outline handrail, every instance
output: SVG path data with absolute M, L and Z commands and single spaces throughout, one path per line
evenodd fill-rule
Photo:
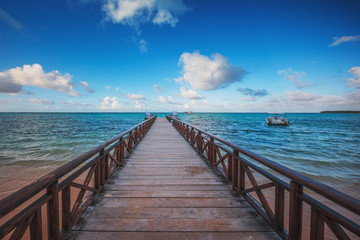
M 360 237 L 360 226 L 356 223 L 334 211 L 331 211 L 323 205 L 303 192 L 303 188 L 307 188 L 315 193 L 332 201 L 340 206 L 349 210 L 358 216 L 360 215 L 360 200 L 339 191 L 318 181 L 312 179 L 267 158 L 263 157 L 216 136 L 190 124 L 184 122 L 177 118 L 167 116 L 167 118 L 180 133 L 197 148 L 198 152 L 206 157 L 210 160 L 212 166 L 216 169 L 232 184 L 233 190 L 241 194 L 284 239 L 300 239 L 301 233 L 302 203 L 305 202 L 312 206 L 312 220 L 317 229 L 311 229 L 311 236 L 317 236 L 323 234 L 323 225 L 325 221 L 337 237 L 341 236 L 346 240 L 346 235 L 338 224 L 346 228 Z M 290 192 L 290 213 L 289 234 L 284 227 L 284 192 L 285 190 Z M 275 212 L 273 212 L 261 190 L 266 188 L 275 187 Z M 274 171 L 290 180 L 289 184 L 281 180 L 242 157 L 238 154 L 241 154 Z M 272 182 L 262 185 L 258 184 L 255 176 L 250 170 L 250 168 Z M 245 189 L 245 176 L 247 176 L 253 187 Z M 250 195 L 249 192 L 255 192 L 260 202 Z M 224 148 L 214 141 L 218 142 L 232 149 L 231 151 Z
M 126 155 L 131 153 L 132 147 L 138 143 L 150 128 L 156 119 L 156 115 L 142 122 L 101 144 L 76 158 L 33 182 L 0 201 L 0 219 L 6 216 L 12 211 L 46 189 L 46 193 L 39 198 L 46 199 L 32 208 L 30 212 L 31 216 L 26 219 L 22 215 L 27 208 L 0 226 L 0 239 L 14 229 L 13 237 L 20 240 L 29 225 L 30 226 L 31 238 L 35 239 L 42 234 L 35 231 L 36 228 L 41 229 L 37 224 L 31 224 L 39 217 L 35 210 L 41 210 L 41 206 L 45 204 L 53 204 L 53 209 L 48 213 L 54 219 L 48 219 L 49 239 L 56 239 L 60 238 L 60 231 L 58 221 L 58 210 L 58 193 L 62 190 L 63 217 L 63 231 L 71 229 L 80 215 L 78 213 L 80 205 L 84 205 L 83 199 L 86 191 L 93 190 L 93 195 L 91 199 L 102 189 L 107 179 L 121 164 Z M 70 186 L 79 187 L 81 190 L 77 200 L 70 214 Z M 88 173 L 83 185 L 72 182 L 88 169 Z M 79 166 L 94 157 L 97 153 L 98 155 L 87 164 L 81 168 L 75 171 Z M 75 172 L 60 182 L 61 178 L 73 171 Z M 94 180 L 94 187 L 89 187 L 91 178 Z M 17 226 L 10 224 L 16 222 Z M 28 221 L 28 224 L 24 224 L 24 221 Z

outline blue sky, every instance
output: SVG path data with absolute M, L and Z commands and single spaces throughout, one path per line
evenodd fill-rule
M 0 111 L 97 112 L 103 111 L 120 112 L 166 111 L 227 112 L 317 112 L 323 110 L 360 110 L 360 2 L 344 0 L 334 1 L 256 1 L 242 0 L 234 1 L 134 0 L 37 0 L 33 1 L 5 0 L 0 3 Z

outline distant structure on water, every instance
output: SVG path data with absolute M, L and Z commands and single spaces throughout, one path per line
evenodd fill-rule
M 344 111 L 340 110 L 341 111 L 322 111 L 319 113 L 360 113 L 360 111 L 347 111 L 349 110 Z

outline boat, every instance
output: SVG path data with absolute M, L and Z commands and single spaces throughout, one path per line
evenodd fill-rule
M 289 126 L 290 124 L 291 123 L 287 120 L 286 115 L 285 113 L 268 113 L 266 120 L 267 124 L 267 125 L 272 126 Z
M 193 115 L 194 114 L 191 110 L 190 112 L 185 112 L 185 114 L 189 115 Z

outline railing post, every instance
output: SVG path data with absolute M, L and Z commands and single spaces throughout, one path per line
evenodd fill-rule
M 107 180 L 109 175 L 108 163 L 109 157 L 107 153 L 104 157 L 104 183 L 103 181 L 104 185 Z
M 132 148 L 133 136 L 132 132 L 129 132 L 128 140 L 128 144 L 129 152 L 131 152 Z
M 119 140 L 120 154 L 119 152 L 120 157 L 119 162 L 122 164 L 124 157 L 124 145 L 123 138 L 122 136 Z
M 97 164 L 94 171 L 94 187 L 98 190 L 100 191 L 101 189 L 101 166 L 100 168 L 102 158 L 101 156 L 100 158 L 97 162 Z M 101 152 L 99 152 L 100 157 L 101 155 Z
M 211 149 L 212 148 L 211 145 L 211 138 L 209 138 L 208 143 L 208 159 L 211 165 L 212 162 Z
M 215 147 L 214 138 L 211 137 L 210 139 L 211 145 L 211 164 L 213 167 L 216 161 L 216 154 Z
M 198 131 L 197 147 L 198 153 L 202 152 L 201 151 L 202 145 L 202 141 L 201 136 L 202 138 L 201 132 Z
M 70 215 L 71 211 L 70 192 L 70 185 L 67 185 L 62 191 L 62 228 L 67 231 L 70 230 L 70 221 L 71 223 Z
M 104 160 L 105 158 L 104 153 L 104 149 L 103 149 L 99 152 L 100 158 L 99 162 L 100 166 L 99 164 L 100 168 L 100 188 L 102 189 L 103 186 L 105 182 L 104 171 Z
M 228 159 L 228 177 L 229 181 L 233 181 L 232 180 L 233 173 L 232 170 L 233 164 L 232 166 L 233 160 L 233 156 L 229 154 Z
M 47 194 L 51 194 L 54 196 L 48 201 L 47 206 L 47 212 L 48 232 L 48 239 L 51 240 L 55 240 L 59 239 L 59 208 L 58 181 L 53 182 L 50 186 L 46 188 Z
M 233 151 L 232 162 L 232 188 L 235 192 L 239 191 L 239 187 L 238 183 L 239 177 L 238 173 L 239 167 L 239 153 L 238 151 L 234 149 Z
M 275 187 L 275 219 L 276 227 L 277 231 L 282 232 L 283 232 L 284 228 L 284 206 L 285 194 L 284 187 L 277 185 Z
M 323 240 L 324 238 L 324 220 L 321 215 L 320 212 L 313 207 L 311 209 L 311 220 L 310 235 L 310 239 L 313 240 Z
M 191 134 L 190 138 L 191 144 L 193 143 L 194 139 L 194 130 L 195 129 L 191 128 L 191 130 L 190 134 L 191 132 L 190 136 Z
M 290 190 L 289 221 L 289 240 L 299 240 L 301 239 L 302 227 L 302 200 L 297 196 L 303 193 L 303 186 L 298 183 L 294 181 L 290 181 Z
M 240 191 L 246 190 L 245 189 L 245 170 L 243 161 L 240 158 L 239 165 L 240 163 L 239 170 L 239 187 Z
M 30 224 L 30 239 L 33 240 L 41 240 L 42 238 L 42 230 L 41 207 L 39 207 L 36 211 L 33 219 Z

